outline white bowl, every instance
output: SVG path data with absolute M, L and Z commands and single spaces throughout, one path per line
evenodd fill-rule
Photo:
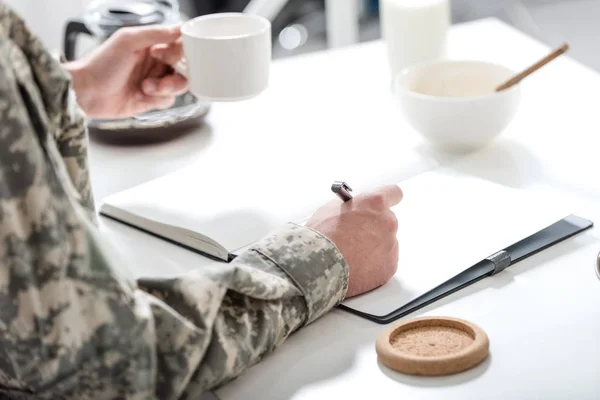
M 394 79 L 394 90 L 404 115 L 410 125 L 427 139 L 438 146 L 455 150 L 471 150 L 485 146 L 505 129 L 515 115 L 520 99 L 520 87 L 516 85 L 501 92 L 495 92 L 496 87 L 512 76 L 514 72 L 504 67 L 490 63 L 474 61 L 456 61 L 444 60 L 410 67 L 400 72 Z

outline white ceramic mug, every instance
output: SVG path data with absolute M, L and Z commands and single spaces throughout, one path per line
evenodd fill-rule
M 257 96 L 268 87 L 272 47 L 270 21 L 260 16 L 238 13 L 217 13 L 198 17 L 184 23 L 181 29 L 185 58 L 174 67 L 176 71 L 188 78 L 191 93 L 200 99 L 213 102 L 245 100 Z

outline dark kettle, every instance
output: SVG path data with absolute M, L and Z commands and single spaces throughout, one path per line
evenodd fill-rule
M 178 7 L 176 0 L 101 0 L 93 3 L 82 16 L 68 21 L 65 28 L 63 47 L 64 56 L 68 60 L 76 59 L 77 39 L 82 34 L 97 38 L 101 43 L 122 27 L 161 24 L 169 24 L 178 22 L 180 18 Z

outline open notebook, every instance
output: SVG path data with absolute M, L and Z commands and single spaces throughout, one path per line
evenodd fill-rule
M 291 185 L 278 179 L 268 182 L 245 178 L 230 182 L 225 181 L 216 174 L 203 174 L 200 182 L 198 168 L 190 167 L 159 178 L 103 199 L 99 213 L 219 260 L 229 261 L 243 249 L 286 222 L 297 222 L 307 220 L 318 206 L 336 197 L 329 189 L 330 181 L 308 180 Z
M 532 235 L 569 216 L 572 212 L 571 205 L 564 201 L 503 186 L 484 180 L 457 173 L 450 169 L 441 169 L 419 175 L 401 183 L 404 194 L 404 200 L 393 209 L 399 221 L 398 239 L 400 247 L 398 268 L 394 277 L 386 284 L 376 290 L 345 301 L 343 306 L 380 318 L 392 312 L 487 257 Z
M 217 180 L 205 182 L 202 187 L 189 183 L 196 181 L 197 171 L 188 168 L 105 198 L 99 211 L 104 215 L 218 259 L 228 261 L 238 252 L 286 222 L 304 222 L 318 206 L 335 197 L 324 183 L 312 188 L 280 188 L 277 183 L 260 183 L 244 180 L 231 187 Z M 419 259 L 420 268 L 435 269 L 441 268 L 438 258 L 444 255 L 455 254 L 443 264 L 442 275 L 451 275 L 455 270 L 488 255 L 545 227 L 569 214 L 569 210 L 559 204 L 527 193 L 456 172 L 448 167 L 419 174 L 399 184 L 406 195 L 404 199 L 394 210 L 400 222 L 399 239 L 401 246 L 399 275 Z M 410 284 L 420 287 L 439 281 L 439 276 L 424 274 Z M 367 297 L 349 302 L 370 304 L 370 307 L 379 308 Z M 387 290 L 394 291 L 393 281 L 376 297 L 382 301 Z M 407 282 L 403 281 L 402 286 L 406 289 Z

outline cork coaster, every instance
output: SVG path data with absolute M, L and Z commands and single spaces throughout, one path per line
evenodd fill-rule
M 464 371 L 474 367 L 483 361 L 489 355 L 489 341 L 485 332 L 476 325 L 460 319 L 444 317 L 424 317 L 406 321 L 387 330 L 377 339 L 376 350 L 379 358 L 382 363 L 393 370 L 410 375 L 439 376 L 452 374 Z

